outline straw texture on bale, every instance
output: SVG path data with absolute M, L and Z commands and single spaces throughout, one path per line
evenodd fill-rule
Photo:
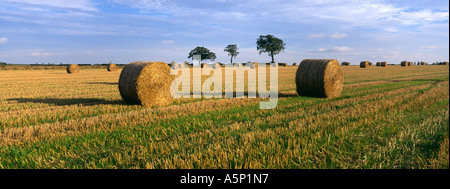
M 302 96 L 320 97 L 329 98 L 339 97 L 343 88 L 344 80 L 343 73 L 340 65 L 338 61 L 334 59 L 304 59 L 300 64 L 298 69 L 297 69 L 295 81 L 296 81 L 296 85 L 297 93 Z
M 80 70 L 80 66 L 76 64 L 72 64 L 68 65 L 66 69 L 67 73 L 71 74 L 74 73 L 78 73 Z
M 147 107 L 156 106 L 163 106 L 171 104 L 173 100 L 170 90 L 171 83 L 174 79 L 174 76 L 170 75 L 170 67 L 164 62 L 153 62 L 140 61 L 136 62 L 132 62 L 125 66 L 120 75 L 119 82 L 119 88 L 122 98 L 129 104 L 139 104 Z
M 342 62 L 342 64 L 340 65 L 345 66 L 350 66 L 350 63 L 348 62 Z
M 113 71 L 117 71 L 118 69 L 117 65 L 115 64 L 108 64 L 107 69 L 108 71 L 112 72 Z
M 362 61 L 360 64 L 360 68 L 365 68 L 369 67 L 369 62 L 367 61 Z

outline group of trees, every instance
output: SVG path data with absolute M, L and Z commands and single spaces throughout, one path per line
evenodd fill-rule
M 274 63 L 274 55 L 276 55 L 284 51 L 285 47 L 286 44 L 280 39 L 272 35 L 261 35 L 257 40 L 256 45 L 257 43 L 257 49 L 259 52 L 259 54 L 266 53 L 272 58 L 272 63 Z M 190 51 L 188 58 L 193 58 L 195 54 L 196 55 L 201 55 L 201 60 L 210 60 L 212 61 L 216 59 L 216 57 L 215 53 L 204 47 L 196 47 L 196 48 Z M 226 46 L 224 50 L 224 52 L 228 52 L 228 56 L 230 56 L 230 62 L 232 63 L 234 58 L 236 58 L 239 53 L 238 48 L 236 44 L 231 44 L 227 46 Z

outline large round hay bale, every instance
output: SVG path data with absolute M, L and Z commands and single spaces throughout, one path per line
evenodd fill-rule
M 164 62 L 153 62 L 139 61 L 130 63 L 124 67 L 120 75 L 119 82 L 119 88 L 122 98 L 129 104 L 140 104 L 147 107 L 156 106 L 163 106 L 171 104 L 173 100 L 170 90 L 171 83 L 174 79 L 174 76 L 170 75 L 170 67 Z
M 344 80 L 343 73 L 338 61 L 334 59 L 304 59 L 300 64 L 298 69 L 296 73 L 296 83 L 297 93 L 302 96 L 320 97 L 329 98 L 339 97 L 343 88 Z
M 380 65 L 382 67 L 387 67 L 388 63 L 387 65 L 387 62 L 381 62 Z
M 360 64 L 360 68 L 365 68 L 369 67 L 369 62 L 367 61 L 362 61 Z
M 111 72 L 113 71 L 117 71 L 118 69 L 117 65 L 115 64 L 111 64 L 113 63 L 109 64 L 108 63 L 107 70 Z
M 376 65 L 377 66 L 381 66 L 381 62 L 377 62 Z
M 66 69 L 67 73 L 71 74 L 76 73 L 78 73 L 80 70 L 80 66 L 77 64 L 72 64 L 68 65 Z

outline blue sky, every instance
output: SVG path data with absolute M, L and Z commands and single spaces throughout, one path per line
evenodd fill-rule
M 449 60 L 449 4 L 447 0 L 311 0 L 198 0 L 194 1 L 168 0 L 0 0 L 0 62 L 23 64 L 46 63 L 67 63 L 90 64 L 113 62 L 123 64 L 135 61 L 156 61 L 175 62 L 192 61 L 187 58 L 189 51 L 198 46 L 203 46 L 216 53 L 217 58 L 215 62 L 229 62 L 229 57 L 223 50 L 228 44 L 237 44 L 240 53 L 234 61 L 239 62 L 255 61 L 260 62 L 268 62 L 272 59 L 266 54 L 259 54 L 256 48 L 256 39 L 261 35 L 272 34 L 286 42 L 285 52 L 275 56 L 275 61 L 291 63 L 300 61 L 307 58 L 331 58 L 356 64 L 363 60 L 375 62 L 382 61 L 398 64 L 403 60 L 432 62 Z

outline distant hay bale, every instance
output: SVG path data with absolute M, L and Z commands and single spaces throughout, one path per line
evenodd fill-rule
M 402 61 L 401 64 L 402 67 L 410 66 L 410 62 L 406 61 Z
M 372 66 L 374 64 L 371 62 L 369 62 L 369 66 Z
M 108 63 L 107 70 L 111 72 L 119 70 L 118 69 L 118 68 L 116 64 L 114 64 L 110 63 L 109 65 Z
M 173 62 L 170 64 L 168 65 L 172 68 L 171 69 L 175 70 L 179 68 L 179 64 L 174 62 Z
M 387 65 L 387 62 L 381 62 L 380 66 L 383 67 L 387 67 L 388 63 Z
M 410 62 L 408 62 L 408 66 L 412 66 L 412 63 Z
M 376 65 L 377 66 L 381 66 L 381 62 L 377 62 Z
M 420 62 L 420 65 L 427 65 L 427 63 L 425 62 Z
M 344 80 L 343 73 L 338 61 L 334 59 L 304 59 L 300 64 L 297 70 L 296 75 L 296 85 L 297 93 L 302 96 L 320 97 L 329 98 L 339 97 L 343 88 Z
M 259 65 L 259 63 L 257 62 L 254 62 L 250 63 L 250 68 L 253 69 L 258 69 Z
M 293 66 L 297 66 L 297 63 L 293 63 Z
M 72 64 L 68 65 L 66 69 L 67 73 L 71 74 L 76 73 L 78 73 L 80 70 L 80 66 L 76 64 Z
M 348 62 L 342 62 L 342 64 L 340 65 L 345 66 L 350 66 L 350 63 Z
M 213 65 L 213 69 L 217 69 L 221 67 L 221 64 L 220 63 L 216 63 L 214 64 Z
M 367 61 L 362 61 L 360 64 L 360 68 L 365 68 L 369 67 L 369 62 Z
M 278 63 L 279 67 L 280 66 L 286 67 L 287 65 L 287 63 Z
M 170 67 L 164 62 L 153 62 L 139 61 L 130 63 L 124 67 L 120 75 L 119 82 L 119 90 L 122 97 L 128 104 L 139 104 L 147 107 L 156 106 L 163 106 L 171 104 L 173 100 L 170 89 L 171 84 L 174 79 L 174 76 L 170 75 Z
M 238 67 L 243 67 L 243 64 L 241 63 L 233 63 L 233 66 Z

